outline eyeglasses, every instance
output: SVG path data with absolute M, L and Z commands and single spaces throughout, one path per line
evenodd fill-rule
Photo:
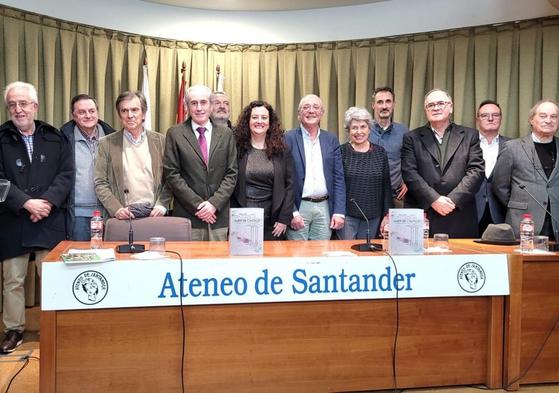
M 450 103 L 451 102 L 445 101 L 440 101 L 438 102 L 434 102 L 426 104 L 426 109 L 431 111 L 437 109 L 435 108 L 439 108 L 443 109 L 447 107 Z
M 322 107 L 320 105 L 316 104 L 314 105 L 306 104 L 302 106 L 301 109 L 302 112 L 307 112 L 311 110 L 311 109 L 317 112 L 320 111 L 321 111 Z
M 477 116 L 480 118 L 485 120 L 491 118 L 500 118 L 501 116 L 501 114 L 499 113 L 481 113 Z
M 11 101 L 7 103 L 7 106 L 10 111 L 15 111 L 18 106 L 22 109 L 25 110 L 29 108 L 35 102 L 21 101 Z

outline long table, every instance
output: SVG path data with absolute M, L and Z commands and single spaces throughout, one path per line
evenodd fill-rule
M 505 296 L 436 298 L 330 301 L 281 303 L 184 306 L 186 344 L 184 368 L 186 392 L 344 392 L 383 389 L 472 384 L 484 384 L 491 388 L 502 387 Z M 180 392 L 182 324 L 180 307 L 152 307 L 145 308 L 45 311 L 41 312 L 41 348 L 40 393 L 89 392 Z M 340 241 L 308 242 L 265 242 L 265 256 L 316 256 L 328 251 L 348 250 L 354 242 Z M 228 243 L 212 242 L 167 243 L 168 249 L 178 250 L 183 258 L 228 257 Z M 88 248 L 86 243 L 61 242 L 48 256 L 46 261 L 57 261 L 61 253 L 71 248 Z M 453 252 L 467 254 L 500 252 L 488 247 L 482 249 L 451 241 Z M 393 354 L 397 312 L 399 321 L 395 360 Z

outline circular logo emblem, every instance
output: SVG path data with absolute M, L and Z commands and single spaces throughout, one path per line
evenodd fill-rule
M 460 286 L 464 291 L 471 293 L 478 292 L 484 286 L 486 278 L 485 273 L 482 267 L 478 264 L 474 262 L 468 262 L 461 266 L 458 272 L 457 279 Z
M 105 297 L 108 291 L 108 283 L 105 277 L 97 271 L 90 270 L 81 273 L 74 279 L 72 290 L 75 297 L 80 303 L 87 305 L 93 305 L 102 301 Z

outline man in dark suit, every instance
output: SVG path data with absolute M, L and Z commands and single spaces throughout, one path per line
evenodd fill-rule
M 331 236 L 331 230 L 341 229 L 344 225 L 346 205 L 345 194 L 346 196 L 343 167 L 338 138 L 333 134 L 320 128 L 320 121 L 324 113 L 322 101 L 317 95 L 307 95 L 301 99 L 298 109 L 298 118 L 301 122 L 299 127 L 286 133 L 286 141 L 293 157 L 294 163 L 294 195 L 295 205 L 290 228 L 287 234 L 289 240 L 328 240 Z
M 0 353 L 11 353 L 22 343 L 25 324 L 25 303 L 24 282 L 27 274 L 29 261 L 34 259 L 37 264 L 61 241 L 66 239 L 65 217 L 66 213 L 65 202 L 72 186 L 73 160 L 67 139 L 59 130 L 44 122 L 35 120 L 38 108 L 37 91 L 33 85 L 22 82 L 14 82 L 7 86 L 5 92 L 5 102 L 11 119 L 0 126 L 0 178 L 9 180 L 11 185 L 5 201 L 0 203 L 0 257 L 3 273 L 3 318 L 6 334 L 0 346 Z
M 455 238 L 473 238 L 478 236 L 477 214 L 474 197 L 483 180 L 484 163 L 477 130 L 452 123 L 450 118 L 453 111 L 453 104 L 450 95 L 442 90 L 436 89 L 429 92 L 425 97 L 424 106 L 428 124 L 411 131 L 404 136 L 402 151 L 402 173 L 404 181 L 408 186 L 408 192 L 405 197 L 404 207 L 426 209 L 430 224 L 430 233 L 446 233 Z
M 499 135 L 499 131 L 501 123 L 502 113 L 500 106 L 497 102 L 490 100 L 485 100 L 479 105 L 476 117 L 476 122 L 479 133 L 480 143 L 485 164 L 485 175 L 481 187 L 475 196 L 478 221 L 479 234 L 482 235 L 489 224 L 493 224 L 504 223 L 506 209 L 494 194 L 492 188 L 492 172 L 496 162 L 498 155 L 502 150 L 506 141 L 511 139 L 505 136 Z
M 534 198 L 557 218 L 559 211 L 559 169 L 557 163 L 557 159 L 559 148 L 559 139 L 555 136 L 559 126 L 559 111 L 558 104 L 550 99 L 537 102 L 529 113 L 529 120 L 532 130 L 530 134 L 524 137 L 507 142 L 496 163 L 493 176 L 493 189 L 497 197 L 507 206 L 506 223 L 511 225 L 517 238 L 519 237 L 519 225 L 523 214 L 531 212 L 535 225 L 535 234 L 544 235 L 557 239 L 558 225 L 534 199 Z
M 217 125 L 210 121 L 214 98 L 209 87 L 201 85 L 195 85 L 188 88 L 185 97 L 190 117 L 183 123 L 172 127 L 167 131 L 164 159 L 164 172 L 175 201 L 173 215 L 190 218 L 192 225 L 192 240 L 227 240 L 229 213 L 229 200 L 235 188 L 238 170 L 236 145 L 231 130 L 224 126 Z

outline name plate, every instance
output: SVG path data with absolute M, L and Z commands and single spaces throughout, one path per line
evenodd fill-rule
M 181 305 L 192 305 L 281 302 L 403 298 L 485 296 L 509 295 L 507 257 L 503 254 L 481 255 L 394 256 L 392 261 L 388 256 L 342 257 L 296 257 L 274 258 L 268 257 L 184 260 L 182 265 L 177 259 L 115 261 L 88 265 L 68 265 L 61 262 L 44 263 L 42 269 L 42 311 L 99 308 L 175 306 Z

